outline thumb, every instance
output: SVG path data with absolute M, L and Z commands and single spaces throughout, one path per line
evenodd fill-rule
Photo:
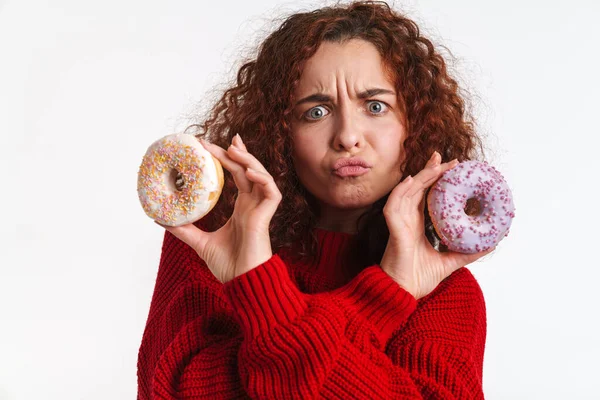
M 205 244 L 208 238 L 208 234 L 197 227 L 192 223 L 187 224 L 180 226 L 167 226 L 154 221 L 158 225 L 164 228 L 180 240 L 185 243 L 193 249 L 200 255 L 205 246 Z
M 494 247 L 487 250 L 480 252 L 470 254 L 454 252 L 442 253 L 444 258 L 446 259 L 447 265 L 451 265 L 452 272 L 462 267 L 472 263 L 476 261 L 484 256 L 489 254 L 493 252 L 497 247 Z

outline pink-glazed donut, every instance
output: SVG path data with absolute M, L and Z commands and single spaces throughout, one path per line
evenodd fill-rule
M 494 247 L 508 234 L 511 223 L 515 215 L 515 209 L 511 192 L 506 182 L 500 172 L 486 162 L 473 160 L 460 163 L 450 170 L 446 171 L 440 179 L 433 184 L 427 196 L 428 211 L 433 223 L 435 230 L 443 244 L 447 246 L 449 250 L 464 253 L 475 253 L 487 250 Z

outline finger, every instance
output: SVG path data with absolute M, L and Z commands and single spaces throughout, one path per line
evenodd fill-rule
M 175 227 L 171 226 L 167 226 L 154 221 L 155 223 L 164 228 L 171 233 L 180 240 L 182 241 L 192 248 L 200 255 L 208 237 L 207 233 L 203 231 L 197 227 L 192 223 L 187 224 L 180 226 Z
M 434 165 L 426 168 L 419 172 L 414 178 L 415 182 L 407 192 L 405 197 L 412 197 L 420 193 L 423 193 L 427 187 L 426 184 L 431 181 L 435 178 L 440 176 L 442 169 L 442 165 Z
M 269 174 L 268 172 L 260 162 L 250 153 L 246 151 L 241 149 L 235 145 L 231 145 L 227 150 L 230 157 L 237 162 L 238 162 L 246 168 L 251 168 L 257 171 Z
M 453 169 L 455 167 L 460 163 L 457 158 L 449 162 L 437 165 L 441 167 L 441 171 L 439 175 L 433 177 L 427 181 L 424 182 L 424 185 L 428 187 L 430 186 L 438 180 L 441 176 L 442 175 L 449 170 Z
M 405 194 L 410 188 L 413 183 L 414 178 L 409 175 L 404 180 L 394 187 L 395 188 L 391 191 L 385 206 L 383 210 L 385 212 L 387 210 L 395 212 L 399 210 L 400 204 L 404 198 Z
M 282 195 L 271 175 L 248 168 L 246 172 L 249 179 L 256 184 L 254 187 L 262 191 L 265 199 L 261 202 L 257 208 L 260 209 L 266 213 L 270 213 L 272 216 L 276 210 L 282 198 Z
M 414 179 L 415 178 L 410 175 L 409 175 L 398 185 L 393 189 L 391 196 L 393 195 L 393 196 L 398 198 L 400 197 L 404 197 L 407 192 L 408 192 L 414 183 Z
M 426 164 L 424 169 L 431 168 L 433 168 L 441 164 L 441 155 L 436 151 L 434 151 L 434 152 Z M 427 181 L 423 182 L 423 185 L 426 186 L 429 181 L 428 179 Z
M 263 188 L 263 192 L 266 198 L 273 200 L 278 200 L 282 197 L 280 192 L 271 175 L 267 174 L 248 168 L 247 173 L 249 179 L 258 184 Z
M 236 134 L 233 139 L 232 143 L 244 151 L 247 151 L 247 149 L 241 138 L 242 137 L 238 134 Z
M 426 164 L 426 167 L 437 165 L 441 163 L 441 158 L 440 154 L 436 151 L 434 151 L 434 152 Z
M 219 146 L 200 139 L 202 144 L 214 157 L 218 159 L 222 166 L 232 174 L 235 184 L 240 192 L 248 193 L 252 191 L 252 184 L 245 175 L 245 170 L 246 168 L 237 161 L 231 158 L 230 154 Z
M 411 189 L 405 194 L 409 197 L 420 196 L 416 200 L 420 201 L 425 190 L 441 177 L 445 172 L 453 168 L 458 164 L 458 160 L 455 159 L 450 162 L 442 164 L 428 166 L 418 173 L 415 177 L 415 183 Z
M 462 267 L 472 263 L 489 254 L 493 252 L 496 248 L 496 246 L 485 251 L 470 254 L 454 252 L 441 253 L 443 258 L 445 259 L 445 264 L 450 266 L 452 272 Z
M 423 185 L 417 189 L 416 189 L 414 193 L 411 191 L 409 195 L 413 196 L 421 191 L 421 195 L 414 200 L 419 200 L 418 208 L 421 214 L 425 213 L 424 212 L 426 200 L 425 195 L 428 189 L 447 171 L 455 167 L 459 163 L 457 159 L 453 160 L 448 163 L 441 164 L 441 156 L 436 150 L 427 163 L 426 168 L 434 169 L 439 166 L 441 167 L 438 175 L 434 175 L 421 184 Z
M 418 208 L 421 216 L 422 215 L 423 215 L 425 211 L 425 205 L 427 200 L 425 199 L 427 198 L 425 194 L 424 194 L 419 204 Z

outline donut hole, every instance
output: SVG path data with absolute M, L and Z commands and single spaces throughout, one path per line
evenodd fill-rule
M 169 172 L 168 181 L 171 191 L 172 190 L 182 191 L 185 186 L 185 181 L 182 175 L 179 171 L 175 169 L 171 169 Z
M 466 203 L 464 210 L 467 215 L 472 216 L 477 216 L 481 214 L 482 212 L 482 206 L 480 201 L 476 198 L 469 198 Z

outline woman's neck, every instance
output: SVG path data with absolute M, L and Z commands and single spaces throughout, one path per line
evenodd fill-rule
M 365 208 L 345 210 L 332 208 L 324 205 L 321 209 L 321 216 L 317 222 L 316 227 L 324 230 L 354 234 L 357 234 L 357 220 L 362 214 L 370 208 L 370 206 Z

